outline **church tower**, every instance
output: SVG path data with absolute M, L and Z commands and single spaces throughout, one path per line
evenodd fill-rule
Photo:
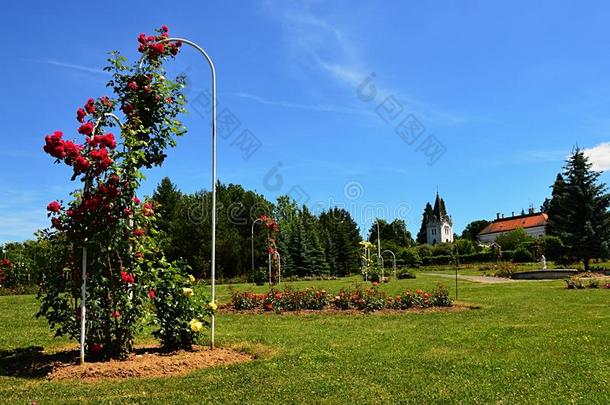
M 445 243 L 449 243 L 454 241 L 452 223 L 452 219 L 447 213 L 444 200 L 439 195 L 437 191 L 436 198 L 432 212 L 428 216 L 426 220 L 426 238 L 428 244 Z

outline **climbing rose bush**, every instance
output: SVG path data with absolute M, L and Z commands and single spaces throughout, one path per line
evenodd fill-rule
M 182 289 L 190 283 L 185 265 L 167 262 L 157 242 L 155 224 L 157 217 L 153 202 L 139 200 L 137 190 L 144 176 L 141 169 L 161 165 L 166 157 L 166 150 L 176 144 L 175 138 L 186 132 L 177 116 L 184 111 L 185 99 L 181 91 L 186 80 L 182 75 L 173 80 L 167 79 L 163 64 L 178 54 L 181 43 L 162 43 L 168 36 L 168 29 L 165 25 L 153 35 L 140 34 L 138 41 L 143 63 L 140 69 L 138 60 L 131 66 L 119 52 L 112 52 L 106 70 L 113 75 L 107 85 L 114 93 L 114 97 L 89 98 L 76 109 L 75 135 L 67 135 L 58 130 L 45 136 L 43 149 L 55 162 L 71 168 L 71 180 L 80 183 L 80 187 L 72 193 L 70 201 L 51 201 L 46 208 L 52 225 L 45 233 L 52 244 L 39 295 L 41 305 L 38 315 L 47 318 L 56 335 L 77 339 L 80 331 L 80 308 L 82 247 L 87 247 L 87 293 L 86 338 L 88 355 L 101 358 L 123 358 L 133 350 L 134 337 L 148 319 L 159 327 L 155 334 L 167 350 L 189 348 L 201 335 L 213 308 L 207 305 L 205 297 L 198 295 L 196 300 L 182 295 Z M 120 115 L 123 126 L 119 127 L 109 114 Z
M 267 229 L 268 233 L 268 252 L 270 256 L 271 260 L 271 280 L 270 280 L 272 284 L 277 284 L 279 280 L 280 264 L 280 260 L 278 254 L 277 248 L 276 235 L 279 230 L 279 226 L 275 219 L 266 215 L 262 215 L 258 218 L 261 220 L 263 226 Z

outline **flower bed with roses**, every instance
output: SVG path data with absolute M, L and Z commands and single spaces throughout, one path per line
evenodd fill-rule
M 333 295 L 324 290 L 309 288 L 302 290 L 294 290 L 288 287 L 282 291 L 272 289 L 266 293 L 232 291 L 231 308 L 237 311 L 260 310 L 279 313 L 306 310 L 320 311 L 329 309 L 348 310 L 356 310 L 364 312 L 372 312 L 386 309 L 401 310 L 416 308 L 420 309 L 434 307 L 452 307 L 452 302 L 449 297 L 447 288 L 439 284 L 433 291 L 427 292 L 419 289 L 414 292 L 407 290 L 401 294 L 391 297 L 379 289 L 376 284 L 369 288 L 356 287 L 352 289 L 342 289 L 337 294 Z
M 581 289 L 590 288 L 595 289 L 599 288 L 610 289 L 610 277 L 609 277 L 602 273 L 583 273 L 565 280 L 566 284 L 565 289 Z
M 167 79 L 163 64 L 179 53 L 181 42 L 163 43 L 168 36 L 168 27 L 162 26 L 154 36 L 142 34 L 137 38 L 143 62 L 126 65 L 127 60 L 117 52 L 112 53 L 106 69 L 113 75 L 107 85 L 114 93 L 114 97 L 89 98 L 76 112 L 77 132 L 84 140 L 68 140 L 60 130 L 47 135 L 42 149 L 58 163 L 71 167 L 71 180 L 80 182 L 82 187 L 72 192 L 70 201 L 51 201 L 47 207 L 52 227 L 44 232 L 50 243 L 39 296 L 41 306 L 37 316 L 45 316 L 56 335 L 77 339 L 80 332 L 80 309 L 82 248 L 87 247 L 86 348 L 87 356 L 99 358 L 125 358 L 133 349 L 134 337 L 148 321 L 158 327 L 153 334 L 159 339 L 164 350 L 189 349 L 199 338 L 216 306 L 202 296 L 186 293 L 192 282 L 187 266 L 179 262 L 168 262 L 155 239 L 157 215 L 153 201 L 142 201 L 135 195 L 144 177 L 142 169 L 161 165 L 166 157 L 166 149 L 176 145 L 175 137 L 187 132 L 177 117 L 184 111 L 185 99 L 181 91 L 186 80 L 182 75 L 173 80 Z M 121 115 L 122 126 L 118 128 L 112 114 Z M 109 131 L 113 128 L 121 131 L 118 136 Z

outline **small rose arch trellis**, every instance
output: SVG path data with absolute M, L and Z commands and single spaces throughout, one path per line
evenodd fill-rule
M 189 45 L 197 50 L 204 58 L 210 67 L 212 86 L 211 90 L 212 106 L 211 120 L 212 132 L 212 177 L 211 181 L 212 185 L 212 219 L 211 272 L 211 301 L 215 303 L 216 291 L 216 181 L 217 177 L 216 164 L 216 147 L 217 141 L 216 114 L 216 71 L 213 62 L 205 50 L 197 44 L 187 39 L 175 37 L 161 39 L 157 41 L 162 43 L 167 42 L 177 42 Z M 80 353 L 81 363 L 84 363 L 85 334 L 86 322 L 85 318 L 86 312 L 86 279 L 87 257 L 87 247 L 83 245 L 82 268 L 82 281 L 81 320 Z M 215 349 L 215 316 L 212 312 L 211 319 L 210 344 L 211 349 Z M 116 121 L 121 128 L 123 126 L 117 116 L 113 114 L 104 114 Z M 144 62 L 144 55 L 140 61 L 139 68 L 141 68 Z

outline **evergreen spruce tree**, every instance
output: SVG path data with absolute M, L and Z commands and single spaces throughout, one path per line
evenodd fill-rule
M 302 215 L 298 215 L 297 220 L 294 224 L 290 240 L 288 251 L 292 265 L 292 273 L 297 276 L 302 277 L 308 274 L 309 269 L 306 257 L 305 239 L 306 239 L 305 231 L 301 219 Z
M 610 206 L 610 194 L 606 193 L 607 189 L 606 185 L 598 182 L 599 172 L 591 170 L 592 165 L 580 149 L 577 149 L 567 161 L 562 175 L 558 175 L 553 186 L 553 191 L 548 213 L 549 217 L 547 228 L 549 234 L 560 237 L 572 258 L 583 262 L 586 271 L 588 269 L 591 258 L 607 257 L 610 237 L 610 214 L 608 210 Z
M 422 221 L 420 229 L 417 235 L 416 240 L 418 244 L 423 244 L 427 243 L 427 230 L 426 226 L 429 219 L 433 213 L 433 208 L 431 204 L 427 203 L 422 216 Z
M 164 177 L 159 184 L 153 194 L 153 199 L 156 203 L 155 209 L 160 216 L 157 221 L 157 228 L 160 232 L 160 242 L 167 256 L 172 260 L 176 259 L 175 251 L 173 245 L 171 226 L 177 208 L 182 197 L 182 193 L 177 188 L 168 177 Z
M 359 244 L 361 239 L 358 227 L 348 211 L 336 207 L 325 212 L 321 212 L 319 219 L 319 224 L 321 231 L 323 245 L 326 255 L 326 260 L 330 267 L 331 274 L 344 276 L 359 270 Z
M 304 257 L 306 266 L 310 275 L 315 275 L 317 276 L 330 274 L 330 268 L 326 260 L 326 256 L 320 239 L 320 230 L 318 224 L 318 220 L 316 216 L 312 215 L 307 207 L 303 205 L 302 212 L 302 224 L 305 235 L 304 242 L 305 253 Z

